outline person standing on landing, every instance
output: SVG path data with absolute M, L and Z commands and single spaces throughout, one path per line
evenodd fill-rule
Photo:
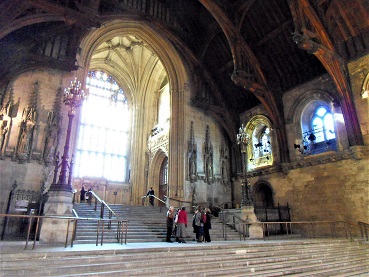
M 204 220 L 204 238 L 205 242 L 211 242 L 210 234 L 209 231 L 211 228 L 211 212 L 209 208 L 207 208 L 205 209 Z
M 82 187 L 80 193 L 80 203 L 85 202 L 85 196 L 86 192 L 84 188 L 85 187 Z
M 167 214 L 166 220 L 167 226 L 166 242 L 172 243 L 171 238 L 172 233 L 173 229 L 174 217 L 174 207 L 172 206 L 170 206 L 168 211 Z
M 183 205 L 180 211 L 179 210 L 177 225 L 177 231 L 176 236 L 178 240 L 179 243 L 186 243 L 185 238 L 186 237 L 185 232 L 186 227 L 187 229 L 188 218 L 187 213 L 184 206 Z
M 154 191 L 152 187 L 151 187 L 149 191 L 148 191 L 146 196 L 149 196 L 149 201 L 151 206 L 154 206 L 154 196 L 153 198 L 154 194 Z

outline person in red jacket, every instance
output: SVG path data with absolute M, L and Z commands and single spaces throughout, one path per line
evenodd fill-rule
M 177 227 L 177 232 L 176 234 L 178 243 L 186 243 L 185 239 L 186 235 L 185 236 L 185 231 L 187 227 L 188 219 L 187 213 L 184 206 L 182 206 L 182 207 L 178 214 Z

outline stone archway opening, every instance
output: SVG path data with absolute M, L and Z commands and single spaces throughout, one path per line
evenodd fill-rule
M 261 183 L 255 188 L 254 193 L 254 203 L 255 207 L 271 208 L 274 207 L 274 203 L 273 194 L 272 188 L 267 184 L 265 183 Z

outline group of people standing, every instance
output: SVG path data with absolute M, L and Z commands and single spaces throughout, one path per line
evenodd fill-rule
M 174 234 L 178 243 L 186 243 L 185 239 L 186 235 L 185 233 L 188 223 L 188 215 L 186 211 L 184 206 L 175 213 L 173 206 L 170 206 L 167 212 L 166 219 L 167 225 L 167 229 L 166 242 L 172 243 L 171 237 L 174 229 Z M 196 235 L 196 240 L 198 243 L 205 242 L 211 242 L 209 230 L 211 229 L 211 214 L 210 209 L 206 208 L 204 209 L 200 206 L 198 206 L 193 216 L 192 223 L 193 231 Z
M 211 213 L 209 208 L 207 208 L 203 209 L 201 206 L 197 206 L 193 218 L 193 231 L 196 235 L 196 240 L 198 243 L 207 242 L 211 242 L 210 234 L 211 224 Z
M 87 192 L 82 186 L 80 193 L 80 203 L 82 203 L 86 201 L 87 203 L 91 204 L 92 196 L 91 191 L 91 187 Z

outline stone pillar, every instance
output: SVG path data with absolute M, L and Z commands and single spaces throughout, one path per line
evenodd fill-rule
M 44 216 L 61 216 L 72 217 L 73 202 L 72 204 L 73 195 L 72 191 L 58 190 L 49 190 L 48 194 L 48 200 L 45 204 L 44 211 Z M 40 242 L 51 244 L 65 243 L 67 233 L 68 219 L 60 219 L 46 218 L 43 219 L 41 231 L 40 236 Z M 70 246 L 70 241 L 72 237 L 72 232 L 73 228 L 72 224 L 69 226 L 68 243 Z
M 257 218 L 255 213 L 254 211 L 254 207 L 251 205 L 245 205 L 241 207 L 242 214 L 242 218 L 243 220 L 247 220 L 252 224 L 250 225 L 249 228 L 249 235 L 250 239 L 259 239 L 263 238 L 263 229 L 261 224 L 253 224 L 251 223 L 255 222 L 260 222 Z

